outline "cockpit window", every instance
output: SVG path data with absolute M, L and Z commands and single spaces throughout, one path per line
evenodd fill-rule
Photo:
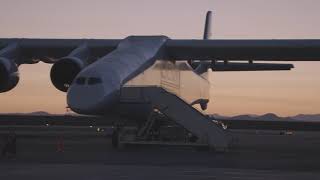
M 88 81 L 88 85 L 93 85 L 97 84 L 102 83 L 102 82 L 101 78 L 94 77 L 90 77 Z
M 76 84 L 80 85 L 84 85 L 86 82 L 86 78 L 84 77 L 80 77 L 76 79 Z

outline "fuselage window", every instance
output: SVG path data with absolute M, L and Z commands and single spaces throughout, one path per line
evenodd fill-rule
M 84 77 L 80 77 L 76 79 L 76 84 L 80 85 L 84 85 L 86 82 L 86 78 Z
M 90 77 L 92 78 L 89 78 L 88 83 L 88 85 L 93 85 L 102 83 L 102 82 L 101 78 L 94 77 Z

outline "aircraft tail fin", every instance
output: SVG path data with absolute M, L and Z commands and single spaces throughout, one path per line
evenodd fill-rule
M 212 11 L 208 11 L 206 15 L 205 26 L 203 38 L 205 40 L 210 39 L 212 35 L 212 26 L 211 28 L 212 21 Z
M 206 15 L 204 31 L 203 38 L 205 40 L 211 39 L 212 34 L 211 30 L 212 31 L 211 25 L 212 23 L 212 11 L 208 11 Z M 188 62 L 197 74 L 202 74 L 206 72 L 207 72 L 208 68 L 209 67 L 205 65 L 204 62 L 201 62 L 197 65 L 195 65 L 194 60 L 193 62 L 192 60 Z

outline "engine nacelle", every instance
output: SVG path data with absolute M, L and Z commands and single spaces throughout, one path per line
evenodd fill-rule
M 77 75 L 85 66 L 84 62 L 80 59 L 75 57 L 66 57 L 61 59 L 52 66 L 50 74 L 50 77 L 53 84 L 57 89 L 61 91 L 66 92 L 74 79 Z
M 0 57 L 0 93 L 5 92 L 6 92 L 12 89 L 18 84 L 19 80 L 19 74 L 17 65 L 12 61 L 6 58 L 2 57 Z
M 81 70 L 86 66 L 90 51 L 85 43 L 72 51 L 69 55 L 63 58 L 62 58 L 58 61 L 52 66 L 50 74 L 51 80 L 54 86 L 59 90 L 65 92 L 67 92 L 70 86 L 74 79 Z

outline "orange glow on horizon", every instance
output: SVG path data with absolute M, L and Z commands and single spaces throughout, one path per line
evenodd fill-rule
M 55 38 L 123 38 L 129 35 L 154 35 L 163 34 L 172 38 L 187 39 L 199 39 L 202 35 L 205 14 L 208 9 L 214 10 L 213 21 L 213 37 L 219 39 L 227 38 L 232 39 L 277 39 L 281 38 L 296 39 L 320 38 L 320 24 L 318 20 L 320 16 L 320 1 L 310 0 L 271 0 L 264 2 L 253 0 L 244 0 L 240 1 L 226 0 L 222 1 L 218 0 L 183 1 L 175 0 L 167 2 L 157 0 L 151 1 L 142 0 L 132 1 L 127 0 L 109 2 L 101 0 L 86 1 L 82 0 L 67 0 L 63 1 L 35 0 L 26 1 L 12 0 L 2 0 L 0 8 L 0 38 L 20 37 Z M 294 71 L 285 72 L 225 72 L 213 73 L 212 80 L 211 100 L 208 112 L 226 115 L 275 113 L 282 116 L 296 115 L 301 113 L 308 114 L 318 114 L 320 107 L 320 62 L 300 62 L 295 64 Z M 17 87 L 9 92 L 0 94 L 1 108 L 0 113 L 44 111 L 60 114 L 66 112 L 66 105 L 65 94 L 55 89 L 51 84 L 49 75 L 51 65 L 41 63 L 34 65 L 21 65 L 20 70 L 20 81 Z

